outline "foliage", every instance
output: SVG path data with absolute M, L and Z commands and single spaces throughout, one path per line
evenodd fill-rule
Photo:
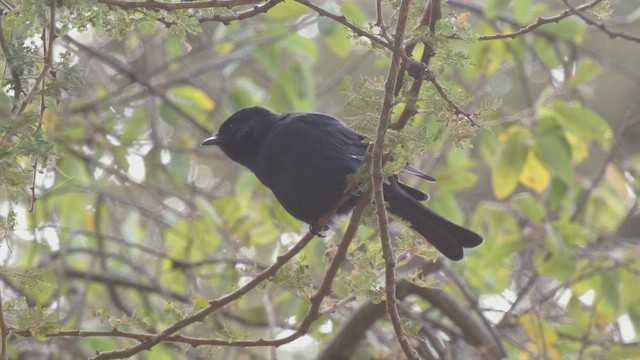
M 403 1 L 379 2 L 380 16 L 365 2 L 252 1 L 204 2 L 97 0 L 34 1 L 0 1 L 0 57 L 4 68 L 0 96 L 0 305 L 1 357 L 16 358 L 54 352 L 65 358 L 201 358 L 402 357 L 392 333 L 427 358 L 637 358 L 640 326 L 637 201 L 640 148 L 631 139 L 638 135 L 638 27 L 637 8 L 632 2 L 495 0 L 479 5 L 451 0 L 438 12 L 440 1 L 414 1 L 408 12 L 407 39 L 401 48 L 393 45 Z M 373 207 L 365 208 L 356 236 L 351 242 L 349 220 L 335 220 L 327 239 L 310 239 L 305 226 L 288 215 L 254 175 L 233 165 L 217 151 L 197 146 L 229 115 L 244 106 L 260 104 L 278 111 L 320 111 L 336 115 L 373 141 L 378 133 L 392 57 L 402 58 L 385 145 L 395 155 L 384 170 L 392 173 L 407 160 L 439 179 L 434 185 L 404 178 L 431 194 L 430 208 L 485 235 L 485 244 L 466 253 L 465 261 L 449 265 L 416 235 L 392 225 L 396 263 L 398 323 L 386 319 L 385 261 Z M 428 72 L 412 71 L 410 57 L 427 65 Z

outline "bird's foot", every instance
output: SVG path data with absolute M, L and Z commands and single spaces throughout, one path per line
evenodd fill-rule
M 314 235 L 323 238 L 327 236 L 322 232 L 329 230 L 329 226 L 325 225 L 321 226 L 319 226 L 315 223 L 311 223 L 309 226 L 309 232 Z

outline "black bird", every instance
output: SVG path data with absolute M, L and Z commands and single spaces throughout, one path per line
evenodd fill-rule
M 341 198 L 347 186 L 347 176 L 356 172 L 364 157 L 367 146 L 365 138 L 343 124 L 340 120 L 328 115 L 317 113 L 300 113 L 296 112 L 277 114 L 265 108 L 256 106 L 242 109 L 231 116 L 221 125 L 218 133 L 205 140 L 201 145 L 217 145 L 232 160 L 250 169 L 264 185 L 270 188 L 284 208 L 293 216 L 309 224 L 313 233 L 317 230 L 314 226 L 321 217 L 333 210 Z M 419 202 L 429 199 L 427 194 L 399 182 L 397 176 L 391 176 L 386 179 L 383 190 L 385 200 L 391 213 L 406 221 L 421 235 L 449 259 L 460 260 L 463 256 L 463 248 L 470 248 L 480 245 L 483 240 L 480 235 L 446 220 Z M 337 210 L 338 215 L 351 210 L 357 201 L 359 194 L 354 194 Z M 435 180 L 407 164 L 402 171 L 431 181 Z

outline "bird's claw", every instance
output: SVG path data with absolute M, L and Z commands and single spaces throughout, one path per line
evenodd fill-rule
M 319 226 L 315 223 L 311 223 L 309 226 L 309 232 L 315 236 L 317 236 L 323 238 L 327 235 L 321 233 L 328 230 L 329 230 L 329 226 L 325 225 L 321 226 Z

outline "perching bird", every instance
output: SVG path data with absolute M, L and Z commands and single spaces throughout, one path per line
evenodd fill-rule
M 231 116 L 221 125 L 218 133 L 205 140 L 201 145 L 217 145 L 232 160 L 250 169 L 275 195 L 284 208 L 294 217 L 309 224 L 313 233 L 314 226 L 320 218 L 333 210 L 340 200 L 347 186 L 347 177 L 357 171 L 364 157 L 367 147 L 363 137 L 332 116 L 318 113 L 292 113 L 277 114 L 265 108 L 256 106 L 242 109 Z M 388 176 L 383 187 L 384 198 L 391 213 L 408 222 L 410 226 L 449 259 L 460 260 L 463 256 L 463 248 L 470 248 L 480 245 L 483 240 L 480 235 L 446 220 L 419 202 L 429 199 L 427 194 L 399 182 L 397 176 Z M 338 209 L 337 214 L 345 214 L 354 207 L 360 195 L 355 193 Z M 407 164 L 402 171 L 431 181 L 435 180 Z

